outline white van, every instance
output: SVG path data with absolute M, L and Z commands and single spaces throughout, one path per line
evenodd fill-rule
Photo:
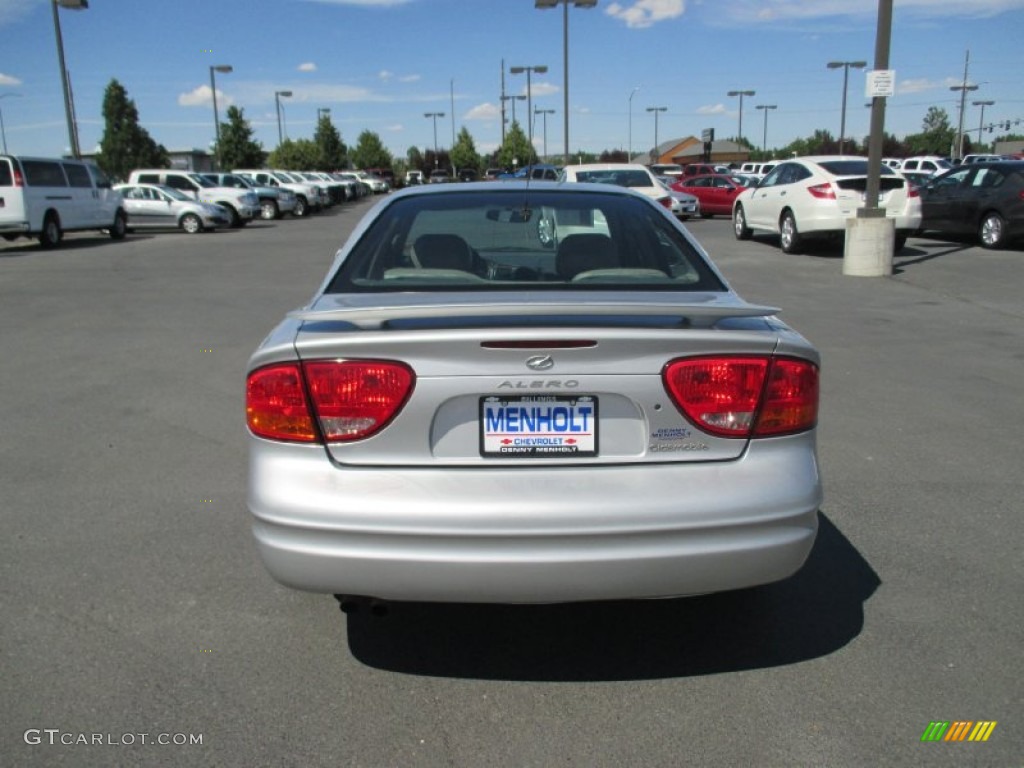
M 162 185 L 172 187 L 201 202 L 216 204 L 226 209 L 230 217 L 232 227 L 240 227 L 252 221 L 254 217 L 260 214 L 259 197 L 248 188 L 221 187 L 195 172 L 169 169 L 140 169 L 130 172 L 129 183 L 134 184 L 144 183 Z
M 9 241 L 19 237 L 37 237 L 43 248 L 55 247 L 62 240 L 64 232 L 87 230 L 108 230 L 112 240 L 125 237 L 127 218 L 120 193 L 112 189 L 111 181 L 93 164 L 77 160 L 27 157 L 0 155 L 0 234 Z

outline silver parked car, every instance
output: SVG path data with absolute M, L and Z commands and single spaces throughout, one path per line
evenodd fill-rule
M 355 600 L 370 598 L 421 601 L 536 603 L 677 596 L 744 588 L 787 578 L 804 564 L 815 538 L 822 489 L 816 452 L 819 356 L 813 346 L 779 319 L 775 308 L 749 304 L 734 292 L 687 230 L 658 203 L 627 189 L 605 184 L 512 181 L 413 187 L 384 199 L 367 214 L 338 253 L 328 276 L 306 306 L 288 314 L 255 351 L 248 366 L 246 400 L 250 455 L 248 497 L 258 551 L 271 574 L 285 585 Z
M 122 194 L 128 218 L 127 225 L 129 229 L 146 228 L 181 229 L 190 234 L 231 226 L 231 216 L 227 210 L 216 204 L 201 202 L 174 188 L 151 184 L 120 184 L 113 187 Z

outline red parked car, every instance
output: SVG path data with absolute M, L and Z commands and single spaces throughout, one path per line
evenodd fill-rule
M 704 219 L 716 214 L 731 216 L 733 201 L 748 186 L 745 179 L 733 176 L 721 174 L 713 174 L 689 177 L 685 177 L 670 186 L 675 190 L 695 196 L 700 200 L 700 214 Z

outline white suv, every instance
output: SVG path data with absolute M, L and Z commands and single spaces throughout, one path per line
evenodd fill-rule
M 929 173 L 933 175 L 949 170 L 953 167 L 950 163 L 943 158 L 936 156 L 919 156 L 903 160 L 899 168 L 900 171 L 907 172 L 916 172 Z
M 132 171 L 129 178 L 129 183 L 134 184 L 144 183 L 163 185 L 177 189 L 199 201 L 220 205 L 228 211 L 232 227 L 241 227 L 248 223 L 261 213 L 258 196 L 250 190 L 227 187 L 220 187 L 197 173 L 192 171 L 165 169 L 142 169 Z
M 21 237 L 38 237 L 41 247 L 48 248 L 58 245 L 67 230 L 108 230 L 112 239 L 120 239 L 125 236 L 127 219 L 121 194 L 113 189 L 109 180 L 98 167 L 90 163 L 74 160 L 0 155 L 0 234 L 9 241 Z

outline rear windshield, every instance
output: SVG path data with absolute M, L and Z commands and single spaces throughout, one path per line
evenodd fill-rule
M 868 175 L 868 160 L 837 160 L 835 161 L 825 161 L 820 163 L 821 167 L 828 172 L 837 176 Z M 884 163 L 880 165 L 881 175 L 896 175 L 894 171 Z
M 328 285 L 327 293 L 361 293 L 415 291 L 617 290 L 718 291 L 726 289 L 698 251 L 657 204 L 639 197 L 583 191 L 530 189 L 528 193 L 521 191 L 463 192 L 439 195 L 420 195 L 397 200 L 385 208 L 348 255 Z
M 13 180 L 10 161 L 4 159 L 0 159 L 0 187 L 8 187 L 13 186 Z

